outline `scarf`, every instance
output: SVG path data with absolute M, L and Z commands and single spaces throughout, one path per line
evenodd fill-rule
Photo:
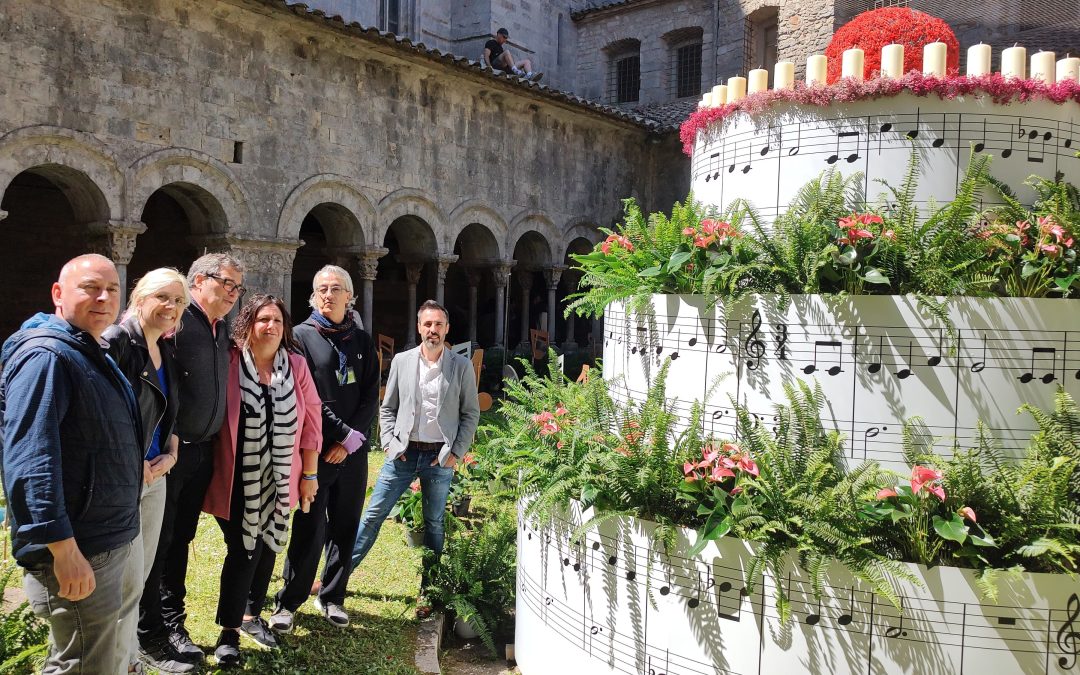
M 352 311 L 347 311 L 343 322 L 339 324 L 334 323 L 314 309 L 311 315 L 311 319 L 320 335 L 330 343 L 338 357 L 339 382 L 347 382 L 348 372 L 347 343 L 351 342 L 359 328 L 354 320 Z
M 270 385 L 260 385 L 258 373 L 250 350 L 244 348 L 240 365 L 240 379 L 241 402 L 244 410 L 242 427 L 239 432 L 238 445 L 244 505 L 242 529 L 245 549 L 250 554 L 261 537 L 275 554 L 282 549 L 287 539 L 292 458 L 295 438 L 298 429 L 297 404 L 290 362 L 285 349 L 279 349 L 275 355 Z

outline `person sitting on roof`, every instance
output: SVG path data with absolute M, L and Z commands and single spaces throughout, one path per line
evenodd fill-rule
M 533 72 L 530 59 L 515 60 L 508 49 L 503 46 L 508 40 L 509 34 L 507 28 L 499 28 L 494 39 L 488 40 L 484 46 L 483 59 L 485 64 L 495 70 L 509 71 L 518 76 L 534 81 L 538 81 L 543 77 L 543 72 Z

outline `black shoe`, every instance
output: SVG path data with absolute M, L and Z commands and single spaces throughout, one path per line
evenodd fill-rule
M 168 639 L 169 643 L 180 659 L 186 662 L 194 664 L 201 664 L 205 659 L 205 655 L 200 647 L 194 644 L 189 635 L 185 627 L 181 626 L 170 632 Z
M 181 656 L 172 646 L 167 636 L 161 636 L 140 644 L 138 658 L 144 664 L 162 673 L 171 674 L 189 673 L 195 670 L 196 665 L 185 660 Z
M 239 634 L 236 630 L 221 630 L 215 649 L 214 655 L 218 666 L 222 668 L 234 667 L 240 665 Z
M 277 649 L 280 645 L 277 636 L 273 633 L 268 625 L 262 617 L 256 617 L 250 620 L 244 620 L 241 624 L 240 631 L 253 639 L 259 644 L 270 649 Z

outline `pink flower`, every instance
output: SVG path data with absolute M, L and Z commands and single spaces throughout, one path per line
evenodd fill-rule
M 875 497 L 876 500 L 882 500 L 893 497 L 897 496 L 895 489 L 889 488 L 884 488 L 879 490 Z
M 876 224 L 882 224 L 883 220 L 881 216 L 874 214 L 862 214 L 857 218 L 861 223 L 865 225 Z
M 418 492 L 421 488 L 421 484 L 418 478 L 411 483 L 409 487 L 412 492 Z
M 696 234 L 696 232 L 695 228 L 691 227 L 687 227 L 682 230 L 682 234 L 685 236 L 692 236 Z
M 1058 256 L 1061 252 L 1060 246 L 1053 244 L 1040 244 L 1039 248 L 1042 252 L 1046 253 L 1048 257 L 1054 258 Z
M 910 483 L 913 491 L 916 495 L 925 487 L 927 491 L 944 501 L 946 496 L 944 490 L 939 483 L 942 478 L 941 472 L 927 467 L 917 465 L 913 468 Z
M 874 235 L 869 230 L 857 228 L 852 228 L 848 230 L 848 237 L 852 242 L 864 239 L 872 239 Z
M 697 467 L 697 464 L 692 462 L 685 462 L 683 466 L 684 475 L 688 476 L 694 473 L 694 471 Z
M 695 247 L 702 248 L 706 248 L 716 241 L 716 237 L 714 235 L 706 236 L 696 236 L 693 243 Z
M 1030 222 L 1026 221 L 1016 221 L 1016 227 L 1017 233 L 1023 233 L 1027 231 L 1031 226 Z
M 733 496 L 737 495 L 743 492 L 743 488 L 740 486 L 737 486 L 733 487 L 729 494 Z
M 556 433 L 560 430 L 559 426 L 554 422 L 549 421 L 542 424 L 539 434 L 542 436 L 547 436 L 552 435 Z
M 759 476 L 759 470 L 755 462 L 747 454 L 738 460 L 738 467 L 743 471 L 754 476 Z
M 554 417 L 551 412 L 547 411 L 542 412 L 534 415 L 532 417 L 533 422 L 539 425 L 541 425 L 554 419 Z
M 958 514 L 964 518 L 969 520 L 974 523 L 977 523 L 976 515 L 974 511 L 971 507 L 965 506 L 958 510 Z
M 555 416 L 562 416 L 568 414 L 568 410 L 563 407 L 564 406 L 558 405 L 555 411 Z
M 710 476 L 711 480 L 715 482 L 719 482 L 726 478 L 730 478 L 735 476 L 734 472 L 729 469 L 722 466 L 717 466 L 712 469 Z
M 701 221 L 701 225 L 702 231 L 706 234 L 711 234 L 715 231 L 716 227 L 716 221 L 709 219 L 704 219 Z
M 611 241 L 606 241 L 601 244 L 601 250 L 605 255 L 609 255 L 611 252 Z
M 555 446 L 559 449 L 564 449 L 565 445 L 564 441 L 558 441 Z
M 742 452 L 740 447 L 736 444 L 732 443 L 724 443 L 721 448 L 724 453 L 733 454 L 738 454 Z
M 896 236 L 894 230 L 884 230 L 881 234 L 881 238 L 887 239 L 894 242 L 896 241 Z

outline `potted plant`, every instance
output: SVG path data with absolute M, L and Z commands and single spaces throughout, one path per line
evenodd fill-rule
M 418 478 L 409 487 L 401 496 L 390 512 L 390 516 L 402 523 L 406 526 L 406 537 L 409 547 L 422 547 L 424 531 L 424 521 L 422 495 Z
M 453 477 L 448 499 L 453 515 L 460 518 L 469 515 L 472 498 L 472 491 L 477 483 L 472 470 L 476 466 L 477 462 L 474 454 L 470 452 L 464 455 L 458 464 L 458 468 Z
M 432 566 L 428 576 L 427 595 L 439 607 L 453 612 L 455 616 L 455 631 L 464 639 L 479 637 L 493 655 L 497 654 L 494 637 L 498 627 L 513 604 L 515 590 L 516 522 L 513 511 L 503 508 L 474 531 L 458 527 L 447 539 L 443 553 Z

